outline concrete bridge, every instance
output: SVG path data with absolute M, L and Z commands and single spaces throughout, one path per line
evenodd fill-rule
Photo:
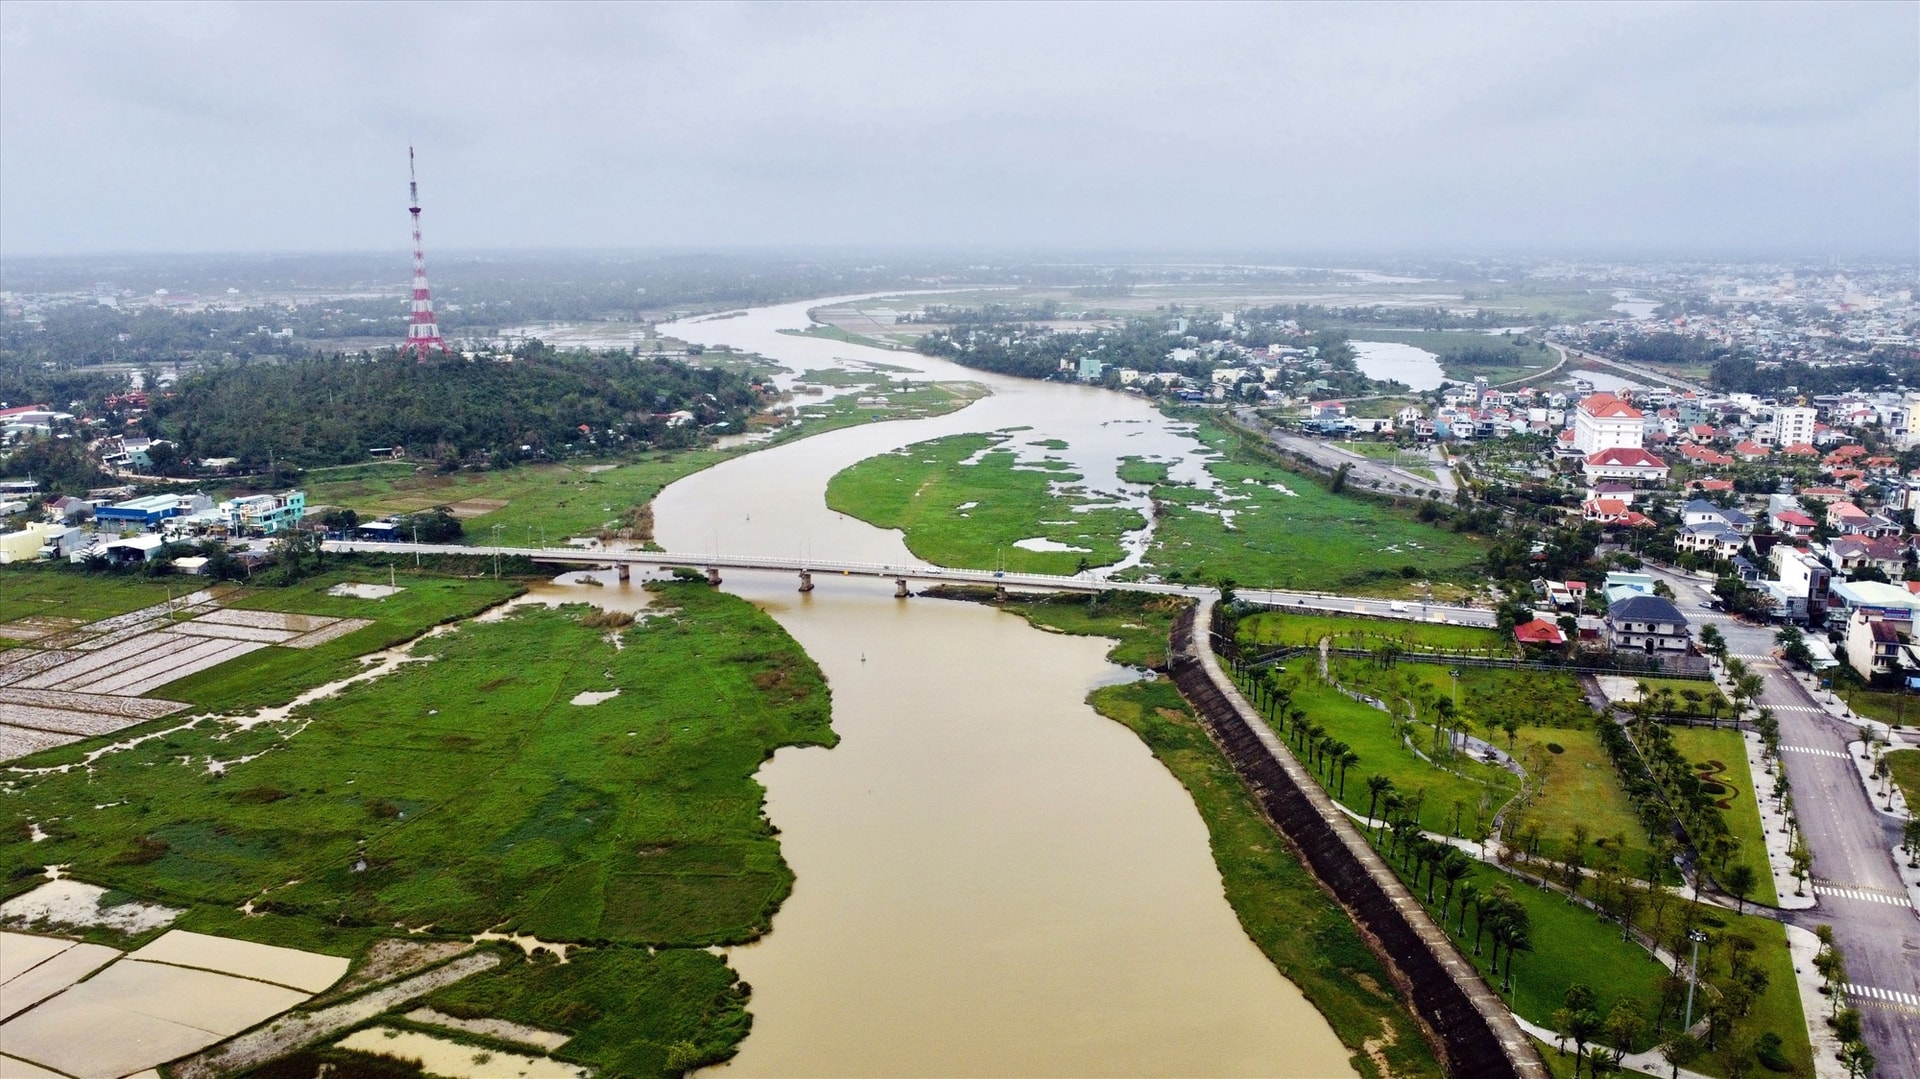
M 994 588 L 1003 598 L 1006 590 L 1096 593 L 1108 590 L 1193 597 L 1218 597 L 1214 587 L 1161 582 L 1116 581 L 1091 573 L 1068 576 L 960 569 L 926 565 L 894 565 L 785 557 L 700 554 L 606 547 L 520 547 L 418 544 L 401 542 L 327 541 L 323 546 L 330 552 L 526 558 L 538 563 L 598 569 L 614 568 L 622 581 L 630 579 L 632 568 L 655 569 L 682 567 L 703 570 L 710 584 L 720 585 L 727 570 L 796 574 L 799 591 L 812 591 L 816 576 L 893 579 L 897 597 L 907 597 L 912 583 L 960 584 Z M 1235 596 L 1245 601 L 1271 607 L 1486 627 L 1495 625 L 1494 613 L 1480 609 L 1290 590 L 1239 589 Z

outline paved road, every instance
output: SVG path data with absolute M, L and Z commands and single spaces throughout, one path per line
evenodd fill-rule
M 1853 985 L 1907 994 L 1909 1000 L 1920 999 L 1920 914 L 1912 907 L 1890 850 L 1898 842 L 1899 826 L 1876 811 L 1844 747 L 1859 736 L 1855 727 L 1828 712 L 1826 693 L 1817 698 L 1802 680 L 1773 661 L 1774 627 L 1748 625 L 1697 606 L 1699 579 L 1648 567 L 1668 581 L 1697 632 L 1705 624 L 1717 625 L 1730 650 L 1767 681 L 1759 704 L 1772 709 L 1780 722 L 1783 758 L 1803 836 L 1814 857 L 1815 908 L 1786 914 L 1785 920 L 1808 928 L 1830 923 Z M 1877 1076 L 1920 1076 L 1920 1010 L 1867 995 L 1856 996 L 1868 1041 L 1879 1062 Z
M 1446 463 L 1443 452 L 1435 446 L 1408 452 L 1414 456 L 1424 455 L 1424 462 L 1416 466 L 1432 470 L 1435 478 L 1419 475 L 1396 466 L 1389 461 L 1365 456 L 1342 448 L 1337 442 L 1271 429 L 1248 409 L 1236 410 L 1235 418 L 1251 430 L 1262 431 L 1274 446 L 1304 457 L 1330 472 L 1344 465 L 1349 467 L 1348 482 L 1356 487 L 1389 491 L 1405 488 L 1414 496 L 1431 496 L 1450 501 L 1458 485 Z

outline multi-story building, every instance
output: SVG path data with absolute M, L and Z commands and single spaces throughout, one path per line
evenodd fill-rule
M 1814 442 L 1816 423 L 1816 410 L 1810 407 L 1782 407 L 1775 410 L 1774 429 L 1775 441 L 1779 446 L 1809 445 Z
M 1573 446 L 1581 455 L 1590 455 L 1609 449 L 1641 449 L 1644 444 L 1645 423 L 1643 414 L 1627 402 L 1609 393 L 1596 393 L 1583 398 L 1578 405 L 1575 415 Z
M 236 534 L 256 532 L 270 535 L 298 525 L 305 515 L 305 495 L 303 490 L 291 490 L 278 494 L 266 494 L 240 497 L 222 503 L 219 509 L 229 530 Z

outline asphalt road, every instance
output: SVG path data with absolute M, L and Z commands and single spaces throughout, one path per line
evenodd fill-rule
M 1783 920 L 1808 928 L 1829 923 L 1846 965 L 1848 983 L 1898 992 L 1920 1000 L 1920 913 L 1913 908 L 1893 860 L 1900 826 L 1876 811 L 1852 761 L 1846 755 L 1846 743 L 1859 738 L 1856 727 L 1830 714 L 1801 679 L 1772 660 L 1775 627 L 1748 625 L 1699 607 L 1699 579 L 1647 568 L 1668 581 L 1697 634 L 1706 623 L 1717 626 L 1733 655 L 1741 658 L 1767 682 L 1759 703 L 1773 710 L 1780 723 L 1783 758 L 1804 840 L 1813 855 L 1815 908 L 1783 913 Z M 1857 996 L 1867 1042 L 1878 1060 L 1877 1076 L 1920 1076 L 1920 1009 Z
M 1432 447 L 1413 453 L 1425 453 L 1426 461 L 1418 466 L 1432 470 L 1437 478 L 1429 479 L 1395 467 L 1388 461 L 1364 456 L 1341 448 L 1337 442 L 1270 429 L 1248 410 L 1240 409 L 1235 414 L 1242 424 L 1254 430 L 1264 431 L 1270 442 L 1280 449 L 1303 456 L 1329 471 L 1333 471 L 1344 465 L 1349 467 L 1348 482 L 1358 487 L 1390 491 L 1405 487 L 1415 496 L 1425 496 L 1430 493 L 1443 500 L 1450 500 L 1456 491 L 1456 482 L 1440 451 Z

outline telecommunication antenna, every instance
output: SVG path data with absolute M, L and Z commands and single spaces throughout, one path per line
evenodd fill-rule
M 450 352 L 442 337 L 434 313 L 426 273 L 420 223 L 421 210 L 414 164 L 414 149 L 409 146 L 409 211 L 412 225 L 413 255 L 413 280 L 410 323 L 403 351 L 413 350 L 418 360 L 424 361 L 432 351 Z

